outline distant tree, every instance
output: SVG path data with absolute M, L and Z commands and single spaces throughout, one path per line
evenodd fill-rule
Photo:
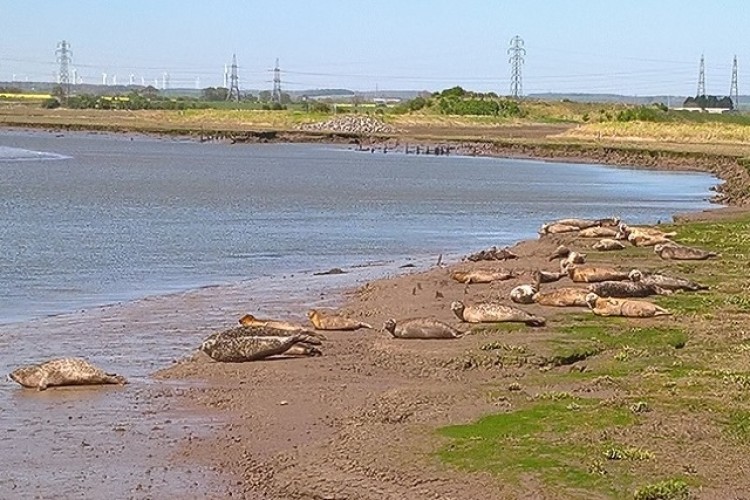
M 451 88 L 443 90 L 439 95 L 442 97 L 459 97 L 457 98 L 464 97 L 467 93 L 461 86 L 456 86 Z
M 703 96 L 689 97 L 684 101 L 683 106 L 688 107 L 705 109 L 708 108 L 716 108 L 730 110 L 734 110 L 734 104 L 729 96 L 720 98 L 718 96 L 710 95 L 701 95 Z
M 271 101 L 272 95 L 270 91 L 264 90 L 265 91 L 260 91 L 258 97 L 260 102 L 267 102 Z
M 140 90 L 140 95 L 148 99 L 154 99 L 158 98 L 159 94 L 159 90 L 154 87 L 150 85 Z
M 229 93 L 228 89 L 223 87 L 210 87 L 202 89 L 201 94 L 201 99 L 207 101 L 225 101 Z
M 292 99 L 290 95 L 290 94 L 282 92 L 281 95 L 281 103 L 282 105 L 286 105 L 292 103 Z

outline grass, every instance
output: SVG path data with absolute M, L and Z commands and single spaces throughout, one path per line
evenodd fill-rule
M 636 417 L 626 408 L 614 407 L 595 400 L 571 398 L 564 395 L 558 398 L 543 398 L 525 408 L 507 413 L 485 417 L 474 424 L 445 427 L 438 432 L 451 440 L 439 453 L 440 457 L 448 463 L 467 470 L 485 470 L 502 475 L 504 479 L 518 483 L 527 474 L 533 475 L 548 484 L 564 486 L 573 490 L 580 489 L 613 492 L 611 477 L 606 482 L 600 475 L 589 472 L 591 460 L 602 452 L 595 438 L 604 430 L 631 425 Z M 631 482 L 630 478 L 623 476 L 622 487 Z
M 723 258 L 709 262 L 645 261 L 645 268 L 688 278 L 712 286 L 709 291 L 677 293 L 653 299 L 676 314 L 670 318 L 643 321 L 620 318 L 603 318 L 583 313 L 559 316 L 548 321 L 549 335 L 527 340 L 514 335 L 512 345 L 492 341 L 483 346 L 483 353 L 521 353 L 529 359 L 545 359 L 542 371 L 532 362 L 515 372 L 514 391 L 509 386 L 497 388 L 512 411 L 485 417 L 473 423 L 438 430 L 448 441 L 437 453 L 444 462 L 464 470 L 491 472 L 521 495 L 525 483 L 542 484 L 545 491 L 563 497 L 623 496 L 624 491 L 636 499 L 688 499 L 692 484 L 710 483 L 720 469 L 715 466 L 729 456 L 739 463 L 750 450 L 750 374 L 747 370 L 747 356 L 750 351 L 750 328 L 746 327 L 750 304 L 750 281 L 747 276 L 750 257 L 750 216 L 727 221 L 681 223 L 667 227 L 676 231 L 679 243 L 720 251 Z M 698 446 L 683 434 L 697 430 L 711 443 L 709 448 Z M 732 469 L 734 481 L 744 482 L 742 471 Z M 679 477 L 686 469 L 691 475 L 689 481 Z M 577 370 L 563 368 L 567 363 L 577 363 Z

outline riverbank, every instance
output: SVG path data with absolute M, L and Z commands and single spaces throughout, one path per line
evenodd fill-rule
M 370 283 L 348 294 L 344 313 L 379 326 L 387 318 L 425 316 L 445 321 L 471 332 L 459 340 L 395 340 L 382 331 L 330 332 L 322 357 L 231 365 L 209 362 L 201 354 L 159 372 L 156 378 L 199 383 L 185 391 L 185 401 L 231 416 L 231 423 L 209 438 L 195 439 L 185 447 L 184 456 L 212 464 L 241 478 L 232 493 L 244 498 L 558 498 L 621 497 L 664 480 L 686 485 L 696 498 L 729 498 L 750 488 L 744 467 L 750 437 L 747 432 L 745 347 L 750 338 L 742 327 L 750 311 L 746 276 L 736 271 L 746 266 L 748 214 L 706 212 L 703 221 L 676 224 L 677 240 L 722 252 L 722 260 L 688 263 L 661 261 L 650 248 L 631 248 L 615 254 L 592 251 L 592 241 L 568 236 L 548 236 L 511 247 L 520 258 L 500 265 L 520 272 L 518 279 L 486 285 L 464 285 L 449 279 L 451 271 L 501 266 L 485 263 L 462 263 Z M 588 252 L 590 264 L 665 271 L 711 285 L 711 291 L 655 298 L 656 302 L 674 311 L 669 318 L 634 320 L 595 317 L 584 309 L 557 309 L 534 305 L 523 308 L 548 319 L 545 328 L 505 325 L 471 329 L 458 323 L 448 307 L 452 300 L 472 302 L 491 299 L 507 303 L 510 288 L 530 281 L 530 270 L 554 268 L 546 258 L 560 243 Z M 511 420 L 531 413 L 539 423 L 514 439 L 512 431 L 468 426 L 463 432 L 438 432 L 439 427 L 468 424 L 493 413 Z M 608 459 L 606 454 L 638 449 L 641 459 Z M 545 287 L 570 286 L 565 280 Z M 513 462 L 501 466 L 505 454 Z
M 230 112 L 202 114 L 176 111 L 52 110 L 0 107 L 0 126 L 38 129 L 60 133 L 85 131 L 124 134 L 145 134 L 201 141 L 216 141 L 230 143 L 324 143 L 349 145 L 354 148 L 384 151 L 434 154 L 436 150 L 451 154 L 551 160 L 626 166 L 665 170 L 692 170 L 712 173 L 723 180 L 715 199 L 717 203 L 742 206 L 750 205 L 750 172 L 749 167 L 750 148 L 743 142 L 717 142 L 712 140 L 684 142 L 637 137 L 625 137 L 579 133 L 577 123 L 553 123 L 511 122 L 494 124 L 465 122 L 455 124 L 438 120 L 414 120 L 407 116 L 386 128 L 390 133 L 369 134 L 356 129 L 318 130 L 310 120 L 325 120 L 327 116 L 288 114 L 276 112 Z

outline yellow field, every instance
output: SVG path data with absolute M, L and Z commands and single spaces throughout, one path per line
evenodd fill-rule
M 635 141 L 654 142 L 690 143 L 734 144 L 750 143 L 750 127 L 736 124 L 718 123 L 669 123 L 635 122 L 610 122 L 581 125 L 564 132 L 560 137 L 581 139 L 631 142 Z
M 29 100 L 45 100 L 53 97 L 49 94 L 35 94 L 13 93 L 4 93 L 0 92 L 0 99 L 6 99 Z

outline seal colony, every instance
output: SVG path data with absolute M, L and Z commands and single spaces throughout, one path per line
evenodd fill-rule
M 512 303 L 555 308 L 580 308 L 602 317 L 652 318 L 670 315 L 668 310 L 641 298 L 674 293 L 699 292 L 708 288 L 685 278 L 639 269 L 625 269 L 597 264 L 589 266 L 587 249 L 600 253 L 632 247 L 653 246 L 655 254 L 663 259 L 684 260 L 702 260 L 721 257 L 714 252 L 681 245 L 670 239 L 676 234 L 652 228 L 629 226 L 614 217 L 603 219 L 563 219 L 542 225 L 539 238 L 559 239 L 562 233 L 566 241 L 545 258 L 546 262 L 558 260 L 557 269 L 521 269 L 506 264 L 524 256 L 516 249 L 493 247 L 465 257 L 468 262 L 503 261 L 507 267 L 472 267 L 446 272 L 446 279 L 465 284 L 464 295 L 470 284 L 480 290 L 491 290 L 498 282 L 517 281 L 508 296 L 479 300 L 452 300 L 447 307 L 461 326 L 511 322 L 537 328 L 546 326 L 545 316 L 516 307 Z M 376 332 L 371 325 L 349 314 L 334 310 L 311 309 L 307 312 L 308 324 L 277 318 L 264 318 L 247 313 L 238 320 L 240 325 L 212 333 L 197 349 L 217 363 L 237 363 L 276 358 L 288 359 L 311 358 L 323 355 L 326 338 L 319 331 L 349 332 L 362 329 Z M 43 390 L 50 386 L 95 384 L 125 384 L 125 378 L 104 371 L 81 358 L 65 358 L 17 368 L 9 377 L 24 387 L 33 387 Z M 387 320 L 380 331 L 393 338 L 407 340 L 460 339 L 480 326 L 472 326 L 468 331 L 436 318 L 411 316 L 404 318 L 393 317 Z M 525 276 L 531 276 L 532 283 L 517 283 Z M 444 297 L 440 290 L 435 290 L 435 302 Z M 586 241 L 592 238 L 605 238 L 592 244 Z M 418 283 L 412 294 L 422 289 Z

